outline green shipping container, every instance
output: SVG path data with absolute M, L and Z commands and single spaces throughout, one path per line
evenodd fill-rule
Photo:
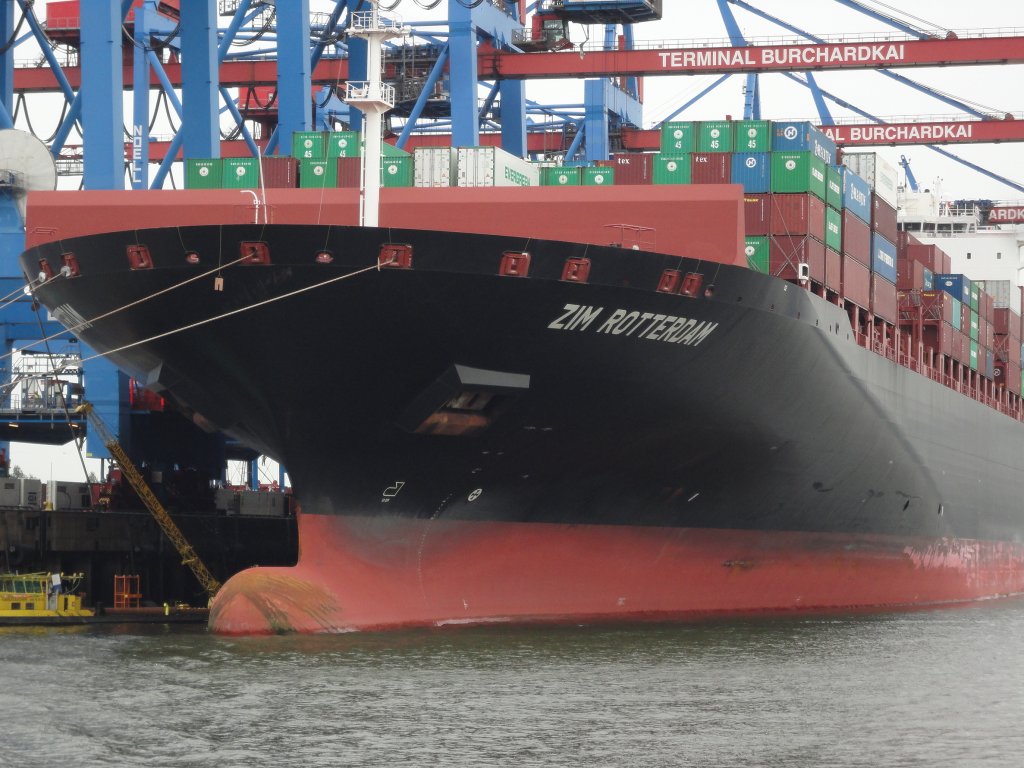
M 299 188 L 332 188 L 337 186 L 337 158 L 326 160 L 301 160 L 299 170 Z
M 762 153 L 770 151 L 771 125 L 769 121 L 742 120 L 733 122 L 733 151 L 740 153 Z
M 661 131 L 661 152 L 670 155 L 690 154 L 696 150 L 696 139 L 695 124 L 690 121 L 685 122 L 670 122 L 663 125 Z
M 972 283 L 971 288 L 971 296 L 970 305 L 973 313 L 977 313 L 979 310 L 980 292 L 981 290 L 979 286 Z
M 771 173 L 771 191 L 775 193 L 810 193 L 823 200 L 826 198 L 826 163 L 809 152 L 776 152 L 771 155 L 772 160 Z
M 411 187 L 413 183 L 413 158 L 410 154 L 403 157 L 383 157 L 381 164 L 381 187 Z
M 356 157 L 360 156 L 360 137 L 358 133 L 353 131 L 326 132 L 326 158 Z
M 249 157 L 225 158 L 222 162 L 222 180 L 223 188 L 232 189 L 244 189 L 249 188 L 256 189 L 259 185 L 259 162 L 257 158 Z
M 191 158 L 186 160 L 186 176 L 185 183 L 186 189 L 219 189 L 222 185 L 222 161 L 218 159 L 197 159 Z
M 977 312 L 972 309 L 970 316 L 970 326 L 969 333 L 970 337 L 973 341 L 977 341 L 979 336 L 979 316 Z
M 382 156 L 385 157 L 411 157 L 411 153 L 397 147 L 387 142 L 382 142 L 381 148 Z
M 610 186 L 614 184 L 614 167 L 584 167 L 582 170 L 582 177 L 581 181 L 583 186 Z
M 733 152 L 733 127 L 731 121 L 704 121 L 699 124 L 697 145 L 698 151 L 706 153 Z
M 826 207 L 825 214 L 825 245 L 838 253 L 842 253 L 842 214 L 838 211 L 830 207 Z
M 977 371 L 978 369 L 979 346 L 977 341 L 972 340 L 970 344 L 970 369 Z
M 541 186 L 577 186 L 580 184 L 581 172 L 581 168 L 577 167 L 544 167 L 540 169 L 541 171 Z
M 962 306 L 959 300 L 951 297 L 952 317 L 952 326 L 954 330 L 961 331 L 962 321 Z
M 659 154 L 654 157 L 653 184 L 691 184 L 691 159 L 689 154 L 681 155 L 671 155 Z
M 767 274 L 769 271 L 769 238 L 766 236 L 749 236 L 745 238 L 745 252 L 748 268 L 755 271 Z
M 325 134 L 322 132 L 297 131 L 292 133 L 292 156 L 299 159 L 316 159 L 318 160 L 326 158 L 325 140 Z
M 843 181 L 841 172 L 838 166 L 826 165 L 826 204 L 837 211 L 842 210 L 843 194 Z

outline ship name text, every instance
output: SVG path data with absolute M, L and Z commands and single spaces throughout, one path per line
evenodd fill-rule
M 884 43 L 859 45 L 827 44 L 797 46 L 728 48 L 707 50 L 689 50 L 658 52 L 663 69 L 738 69 L 750 67 L 791 67 L 833 65 L 873 65 L 888 62 L 901 62 L 907 60 L 905 44 Z
M 605 314 L 605 308 L 573 304 L 566 304 L 560 314 L 547 327 L 554 330 L 575 331 L 586 331 L 591 328 L 596 333 L 639 338 L 689 346 L 698 346 L 718 327 L 717 323 L 678 316 L 619 308 Z

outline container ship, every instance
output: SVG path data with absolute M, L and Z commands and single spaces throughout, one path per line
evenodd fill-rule
M 232 576 L 211 605 L 210 627 L 221 634 L 324 632 L 491 622 L 665 620 L 716 614 L 893 608 L 978 600 L 1024 592 L 1024 430 L 1020 394 L 1020 315 L 950 269 L 941 251 L 897 232 L 894 169 L 875 155 L 837 157 L 835 145 L 807 123 L 721 122 L 667 124 L 660 154 L 615 157 L 598 170 L 531 168 L 459 151 L 411 156 L 402 181 L 381 189 L 380 227 L 359 226 L 359 192 L 344 182 L 345 157 L 279 160 L 268 188 L 122 192 L 31 193 L 28 208 L 28 246 L 20 262 L 37 300 L 87 343 L 204 426 L 223 431 L 286 465 L 298 503 L 299 557 L 294 567 L 253 568 Z M 209 160 L 205 176 L 194 162 L 193 188 L 225 170 Z M 234 171 L 209 186 L 237 186 L 237 159 Z

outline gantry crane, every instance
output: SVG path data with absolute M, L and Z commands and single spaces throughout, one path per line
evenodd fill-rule
M 84 403 L 75 410 L 85 415 L 98 434 L 112 457 L 117 461 L 122 473 L 150 512 L 163 532 L 175 547 L 182 559 L 183 564 L 189 567 L 211 601 L 222 585 L 212 574 L 184 536 L 169 514 L 153 493 L 149 486 L 126 452 L 95 411 L 90 403 Z

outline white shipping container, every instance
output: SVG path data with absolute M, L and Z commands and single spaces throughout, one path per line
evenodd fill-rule
M 229 515 L 238 514 L 239 508 L 238 492 L 229 488 L 217 488 L 215 492 L 215 508 Z
M 878 153 L 843 153 L 843 164 L 864 180 L 868 182 L 878 197 L 896 208 L 898 204 L 897 198 L 898 174 L 895 166 Z
M 274 516 L 285 516 L 285 501 L 284 494 L 280 492 L 262 491 L 242 491 L 239 496 L 240 506 L 240 514 L 245 515 Z
M 540 174 L 539 169 L 532 163 L 495 147 L 463 147 L 457 149 L 457 187 L 474 187 L 539 186 Z
M 0 507 L 14 507 L 21 506 L 20 480 L 15 478 L 2 478 L 0 481 Z
M 90 485 L 76 482 L 56 481 L 53 485 L 55 492 L 49 497 L 54 509 L 73 510 L 82 510 L 92 508 Z
M 414 187 L 447 187 L 452 185 L 452 179 L 455 163 L 455 150 L 450 147 L 416 147 L 413 152 L 414 160 Z
M 1011 306 L 1011 286 L 1012 284 L 1010 280 L 986 280 L 982 281 L 976 281 L 993 299 L 993 308 L 1006 308 Z
M 20 501 L 19 506 L 40 509 L 42 506 L 42 480 L 35 478 L 24 478 L 19 481 L 20 487 Z

